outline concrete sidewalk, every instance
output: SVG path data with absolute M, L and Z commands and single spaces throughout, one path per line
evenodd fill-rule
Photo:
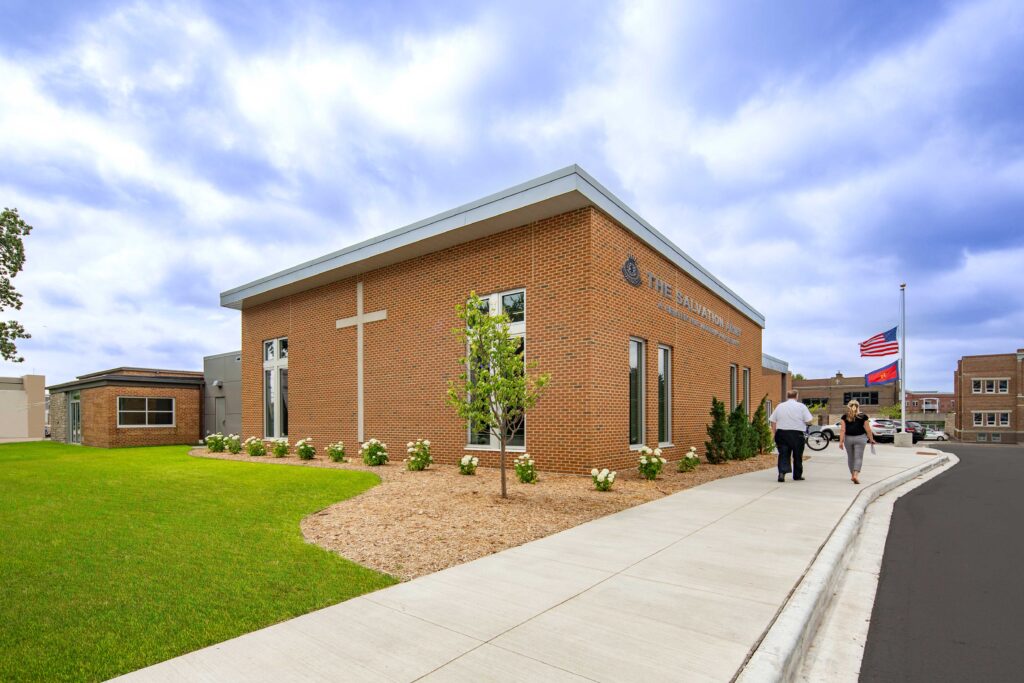
M 336 605 L 124 676 L 123 681 L 579 681 L 728 681 L 738 672 L 854 498 L 865 486 L 927 464 L 932 459 L 913 450 L 879 445 L 877 456 L 866 455 L 861 487 L 851 484 L 844 457 L 834 445 L 805 464 L 806 481 L 777 484 L 774 469 L 718 480 L 518 547 Z

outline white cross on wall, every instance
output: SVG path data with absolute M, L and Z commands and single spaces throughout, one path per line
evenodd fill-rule
M 363 281 L 358 281 L 356 287 L 356 304 L 357 312 L 355 316 L 337 320 L 336 329 L 355 326 L 357 330 L 357 404 L 358 440 L 361 446 L 364 440 L 364 324 L 387 319 L 387 309 L 368 313 L 364 313 L 363 293 Z

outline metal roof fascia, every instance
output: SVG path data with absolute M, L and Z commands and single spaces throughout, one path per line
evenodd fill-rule
M 762 353 L 762 367 L 778 371 L 784 373 L 788 373 L 789 369 L 789 364 L 787 362 L 765 353 Z

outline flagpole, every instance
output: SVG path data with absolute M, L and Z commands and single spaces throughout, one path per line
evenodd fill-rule
M 901 401 L 901 414 L 902 432 L 906 433 L 906 328 L 905 305 L 905 295 L 906 283 L 901 283 L 900 288 L 901 295 L 900 318 L 900 331 L 901 335 L 900 352 L 900 375 Z

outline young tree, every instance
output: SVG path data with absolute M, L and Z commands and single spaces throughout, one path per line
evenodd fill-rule
M 5 208 L 0 214 L 0 311 L 12 308 L 19 311 L 22 306 L 22 298 L 10 281 L 22 270 L 25 259 L 23 240 L 33 229 L 20 218 L 16 209 Z M 0 320 L 0 358 L 8 361 L 23 362 L 24 358 L 17 355 L 15 340 L 31 338 L 22 325 L 14 320 L 4 322 Z
M 508 439 L 523 423 L 526 413 L 533 408 L 551 378 L 546 372 L 532 377 L 526 371 L 534 368 L 536 363 L 524 364 L 521 339 L 509 335 L 509 321 L 507 315 L 490 315 L 481 299 L 473 291 L 467 304 L 456 306 L 458 319 L 464 324 L 452 331 L 466 347 L 466 356 L 459 359 L 462 369 L 457 381 L 449 381 L 448 402 L 474 430 L 487 429 L 498 440 L 500 447 L 500 459 L 501 497 L 507 498 L 506 475 L 506 448 Z
M 763 397 L 753 417 L 752 425 L 756 435 L 757 453 L 771 453 L 774 447 L 774 443 L 770 425 L 766 408 L 766 397 Z
M 816 402 L 807 405 L 808 410 L 820 425 L 828 419 L 828 403 Z
M 706 428 L 708 439 L 705 443 L 707 461 L 712 464 L 719 464 L 727 461 L 730 445 L 729 431 L 727 425 L 725 404 L 712 396 L 712 405 L 710 413 L 712 421 Z
M 748 432 L 749 424 L 746 417 L 745 406 L 741 401 L 729 415 L 727 431 L 730 433 L 728 456 L 731 459 L 745 459 L 748 440 Z
M 894 404 L 894 405 L 883 407 L 879 409 L 879 413 L 889 419 L 896 420 L 900 420 L 902 416 L 902 409 L 900 404 Z

